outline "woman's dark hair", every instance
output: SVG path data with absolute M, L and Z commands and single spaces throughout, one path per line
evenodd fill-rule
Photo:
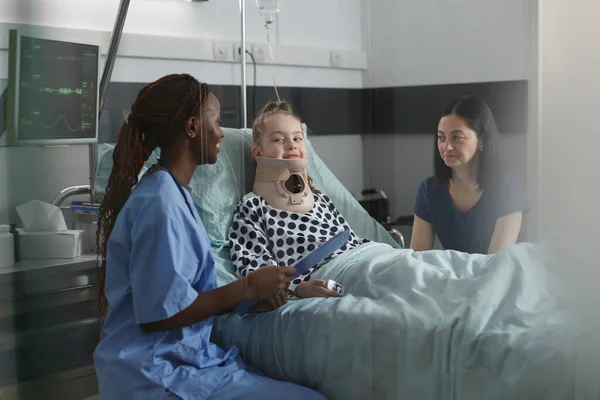
M 444 106 L 442 116 L 455 115 L 462 118 L 466 125 L 477 134 L 477 137 L 483 146 L 482 151 L 477 155 L 478 159 L 477 182 L 482 189 L 487 185 L 502 176 L 503 170 L 503 166 L 498 151 L 498 146 L 497 139 L 498 133 L 494 117 L 491 111 L 483 99 L 478 97 L 469 95 L 460 97 L 450 102 Z M 452 169 L 446 165 L 439 152 L 437 143 L 438 139 L 436 134 L 434 143 L 434 170 L 436 183 L 439 185 L 447 184 L 452 176 Z
M 159 147 L 163 152 L 171 147 L 180 132 L 184 131 L 186 121 L 191 117 L 197 116 L 208 98 L 209 91 L 207 85 L 186 74 L 173 74 L 164 77 L 148 85 L 141 90 L 132 106 L 130 115 L 121 127 L 113 155 L 113 165 L 101 206 L 97 223 L 98 281 L 98 311 L 101 316 L 105 315 L 108 309 L 108 305 L 104 290 L 105 286 L 107 244 L 117 218 L 131 193 L 132 187 L 138 183 L 138 176 L 145 162 L 153 151 Z

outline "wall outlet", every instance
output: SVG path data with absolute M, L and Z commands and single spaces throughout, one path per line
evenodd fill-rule
M 233 48 L 233 60 L 238 62 L 241 61 L 241 44 L 239 43 L 234 43 Z
M 335 67 L 341 67 L 342 62 L 342 58 L 340 52 L 336 51 L 330 51 L 330 66 Z
M 228 44 L 224 44 L 215 42 L 214 44 L 213 51 L 213 56 L 214 60 L 219 61 L 227 61 L 229 57 L 230 46 Z
M 252 54 L 254 55 L 256 63 L 264 63 L 268 61 L 269 57 L 269 52 L 268 45 L 266 44 L 256 44 L 252 46 Z

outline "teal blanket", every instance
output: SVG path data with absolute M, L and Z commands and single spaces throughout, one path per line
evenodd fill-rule
M 217 318 L 212 338 L 221 345 L 236 344 L 245 362 L 274 378 L 293 381 L 316 389 L 331 399 L 582 399 L 598 399 L 600 392 L 600 334 L 576 320 L 556 295 L 556 284 L 540 249 L 532 245 L 517 245 L 495 256 L 471 255 L 450 251 L 433 251 L 418 253 L 378 243 L 370 243 L 336 258 L 314 274 L 314 278 L 333 279 L 343 284 L 347 294 L 341 299 L 293 299 L 280 309 L 270 313 L 244 316 L 228 315 Z

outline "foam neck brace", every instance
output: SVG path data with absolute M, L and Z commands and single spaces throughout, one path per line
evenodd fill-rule
M 314 204 L 314 198 L 307 180 L 307 175 L 305 169 L 308 164 L 308 159 L 280 159 L 261 157 L 256 157 L 257 167 L 253 191 L 258 195 L 264 198 L 268 205 L 276 209 L 294 212 L 303 213 L 311 210 Z

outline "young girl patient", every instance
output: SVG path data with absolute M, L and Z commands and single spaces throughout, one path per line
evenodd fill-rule
M 232 259 L 239 277 L 244 277 L 249 273 L 263 266 L 290 266 L 347 227 L 351 231 L 348 243 L 322 262 L 291 282 L 287 293 L 301 298 L 338 296 L 336 292 L 327 288 L 324 280 L 310 279 L 312 273 L 333 258 L 368 241 L 357 237 L 328 197 L 313 187 L 305 169 L 308 164 L 307 153 L 300 118 L 294 114 L 290 105 L 285 102 L 270 102 L 263 108 L 253 123 L 253 155 L 258 163 L 253 191 L 244 196 L 236 207 L 232 226 L 229 233 Z

